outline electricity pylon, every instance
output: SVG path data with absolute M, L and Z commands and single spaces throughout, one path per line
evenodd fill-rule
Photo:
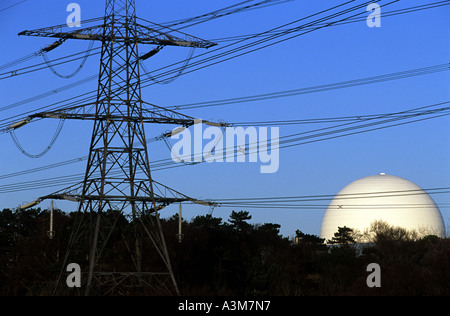
M 102 25 L 69 30 L 66 24 L 29 31 L 23 31 L 18 35 L 51 37 L 59 39 L 55 47 L 67 40 L 72 39 L 101 41 L 102 45 L 96 103 L 89 105 L 95 109 L 95 113 L 86 113 L 86 105 L 37 114 L 31 117 L 93 120 L 94 124 L 84 179 L 82 183 L 40 198 L 36 203 L 44 199 L 63 199 L 79 202 L 78 213 L 91 216 L 81 216 L 76 231 L 72 235 L 67 255 L 84 236 L 81 232 L 87 230 L 90 241 L 89 264 L 84 294 L 88 295 L 94 282 L 112 283 L 117 284 L 130 277 L 138 277 L 141 282 L 154 286 L 158 285 L 167 287 L 167 282 L 161 279 L 168 278 L 177 294 L 180 294 L 172 269 L 159 217 L 159 210 L 172 203 L 187 201 L 204 204 L 180 193 L 153 180 L 151 175 L 144 123 L 178 124 L 186 127 L 194 124 L 194 119 L 185 115 L 154 106 L 144 112 L 141 95 L 140 60 L 156 53 L 164 46 L 208 48 L 216 44 L 185 34 L 181 37 L 165 33 L 137 23 L 134 0 L 107 0 L 104 21 Z M 99 258 L 106 245 L 118 218 L 117 214 L 125 214 L 130 217 L 134 225 L 136 241 L 130 251 L 136 272 L 118 272 L 96 271 Z M 140 234 L 146 234 L 154 245 L 165 266 L 165 272 L 142 271 L 142 243 Z M 146 55 L 138 56 L 138 44 L 147 44 L 158 45 L 155 49 Z M 111 210 L 117 217 L 111 219 Z

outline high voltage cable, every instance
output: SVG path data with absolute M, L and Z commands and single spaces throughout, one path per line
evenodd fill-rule
M 232 14 L 240 12 L 244 12 L 256 9 L 263 8 L 284 3 L 294 1 L 292 0 L 273 0 L 267 0 L 256 3 L 246 5 L 253 0 L 247 0 L 240 3 L 235 4 L 215 11 L 191 18 L 186 19 L 182 19 L 158 24 L 151 22 L 153 24 L 160 27 L 159 31 L 160 30 L 167 29 L 172 29 L 177 26 L 180 26 L 173 30 L 177 31 L 202 23 L 218 18 L 231 15 Z M 146 21 L 146 20 L 139 18 L 142 20 Z
M 436 188 L 418 189 L 400 190 L 369 192 L 339 194 L 339 200 L 366 199 L 385 197 L 393 197 L 413 195 L 436 194 L 450 193 L 450 187 L 438 187 Z M 295 202 L 304 201 L 302 202 L 322 201 L 326 201 L 335 198 L 337 194 L 323 194 L 319 195 L 286 196 L 264 197 L 227 198 L 219 198 L 214 200 L 221 203 L 248 202 L 262 201 L 269 202 L 278 202 L 282 201 Z
M 229 60 L 238 57 L 266 48 L 311 32 L 328 26 L 321 26 L 317 27 L 312 30 L 307 31 L 278 40 L 277 38 L 289 35 L 289 34 L 303 31 L 303 28 L 325 21 L 332 19 L 362 8 L 373 2 L 367 2 L 318 19 L 314 21 L 300 25 L 301 26 L 291 27 L 288 31 L 284 30 L 279 32 L 274 35 L 270 35 L 270 33 L 276 30 L 302 21 L 321 14 L 328 12 L 354 1 L 350 1 L 345 3 L 344 3 L 308 16 L 283 25 L 264 32 L 259 33 L 259 35 L 265 35 L 267 37 L 245 44 L 246 41 L 256 39 L 258 36 L 252 36 L 225 46 L 214 49 L 211 50 L 192 58 L 193 60 L 231 47 L 241 43 L 241 45 L 221 53 L 192 62 L 188 67 L 189 68 L 197 67 L 197 68 L 184 72 L 188 73 L 209 67 Z M 152 76 L 157 79 L 160 77 L 169 76 L 175 71 L 173 70 L 166 70 L 165 69 L 179 63 L 176 63 L 169 66 L 153 71 L 165 70 L 164 72 Z M 353 15 L 345 17 L 340 20 L 329 22 L 328 25 L 330 25 L 362 14 L 361 12 Z M 400 1 L 396 0 L 382 6 L 384 6 Z M 277 41 L 267 44 L 266 43 L 273 40 L 277 40 Z M 226 57 L 232 54 L 238 54 L 230 57 Z M 258 45 L 263 45 L 255 48 L 251 48 Z M 202 66 L 201 65 L 209 62 L 211 63 Z M 144 85 L 141 87 L 146 87 L 150 85 Z M 142 83 L 148 82 L 145 79 Z M 245 49 L 247 51 L 240 52 Z
M 416 12 L 428 9 L 435 8 L 443 6 L 450 5 L 450 0 L 446 0 L 444 1 L 436 2 L 432 3 L 408 8 L 404 9 L 392 10 L 394 11 L 383 12 L 383 17 L 387 17 L 414 12 Z M 214 42 L 219 42 L 235 40 L 246 38 L 250 37 L 261 36 L 261 33 L 257 33 L 255 34 L 251 34 L 235 36 L 233 37 L 219 38 L 210 40 Z M 34 53 L 30 55 L 17 60 L 7 64 L 0 66 L 0 70 L 10 67 L 12 65 L 28 60 L 29 58 L 36 57 L 40 53 Z M 10 73 L 18 72 L 19 70 L 23 70 L 41 65 L 45 64 L 44 63 L 32 66 L 31 66 L 0 74 L 1 79 L 11 77 Z M 332 25 L 324 24 L 324 26 L 334 26 L 351 23 L 360 22 L 365 20 L 365 18 L 359 18 L 357 19 L 351 19 L 347 21 L 342 22 L 333 24 Z M 161 29 L 166 28 L 170 29 L 174 25 L 176 25 L 176 23 L 172 25 L 169 23 L 161 24 L 157 24 L 153 22 L 149 21 L 145 19 L 138 18 L 143 21 L 160 27 Z M 183 25 L 183 26 L 173 31 L 178 31 L 183 28 L 189 27 L 191 25 Z M 59 58 L 54 61 L 70 57 L 75 55 L 71 55 L 65 57 Z M 257 3 L 250 6 L 256 6 L 262 3 Z M 221 16 L 223 16 L 213 15 L 214 19 Z M 190 20 L 182 20 L 184 24 Z M 293 1 L 291 0 L 281 2 L 281 3 L 286 2 Z M 36 69 L 39 70 L 46 68 L 47 67 Z M 277 3 L 272 3 L 271 5 L 279 4 Z M 264 3 L 269 1 L 263 1 Z M 249 1 L 246 1 L 241 4 Z
M 305 25 L 291 29 L 289 32 L 284 31 L 276 35 L 272 35 L 265 39 L 243 45 L 219 54 L 205 58 L 191 64 L 186 68 L 191 68 L 237 52 L 240 50 L 264 43 L 266 41 L 275 39 L 281 36 L 287 35 L 291 33 L 299 31 Z M 63 91 L 67 90 L 95 79 L 98 75 L 93 75 L 77 82 L 58 88 L 31 98 L 8 105 L 0 108 L 0 111 L 5 110 L 25 104 L 54 94 Z M 311 32 L 310 30 L 278 41 L 231 57 L 226 58 L 198 68 L 185 71 L 185 74 L 205 68 L 249 53 L 296 37 Z M 310 26 L 328 19 L 334 18 L 359 9 L 372 2 L 369 1 L 361 5 L 358 5 L 353 7 L 314 21 L 307 23 L 306 26 Z M 262 34 L 268 33 L 275 30 L 321 14 L 352 2 L 353 0 L 319 12 L 306 17 L 283 25 L 265 32 L 259 33 Z M 163 80 L 165 76 L 172 76 L 180 71 L 180 66 L 176 68 L 156 75 L 151 75 L 154 80 Z M 193 60 L 216 51 L 224 49 L 253 38 L 251 37 L 205 53 L 192 57 Z M 87 95 L 93 95 L 89 98 L 93 98 L 97 90 L 93 90 L 82 94 L 73 98 L 84 97 Z M 329 25 L 316 28 L 315 30 L 325 27 L 346 19 L 350 18 L 363 13 L 359 13 L 352 16 L 336 21 L 330 22 Z M 166 68 L 179 64 L 183 64 L 184 60 L 183 61 L 158 69 L 152 72 L 168 69 Z M 142 83 L 151 81 L 150 84 L 142 85 L 142 87 L 147 87 L 155 83 L 150 79 L 142 80 Z M 400 1 L 396 0 L 382 6 L 385 6 Z M 70 97 L 70 99 L 58 102 L 60 103 L 74 99 Z
M 45 97 L 52 94 L 69 89 L 94 79 L 98 76 L 97 75 L 86 78 L 78 83 L 65 86 L 37 96 L 39 98 Z M 174 75 L 179 71 L 179 67 L 172 70 L 167 73 L 167 71 L 161 75 L 152 76 L 153 80 L 142 80 L 142 83 L 150 81 L 152 83 L 146 86 L 154 84 L 154 80 L 163 80 L 163 78 L 166 74 L 170 76 Z M 294 23 L 322 13 L 352 2 L 353 0 L 334 7 L 320 12 L 290 23 L 286 24 L 281 27 L 292 24 Z M 6 109 L 7 109 L 37 100 L 35 98 L 31 98 L 23 101 L 24 103 L 20 102 L 1 108 L 0 107 L 0 111 Z M 236 43 L 230 44 L 224 47 L 195 56 L 192 59 L 198 58 L 216 51 L 221 50 L 236 44 L 243 41 L 242 39 Z M 163 70 L 174 65 L 180 64 L 184 64 L 184 61 L 176 63 L 153 71 Z M 96 93 L 96 89 L 87 93 L 84 93 L 83 96 L 87 94 L 92 94 Z M 205 58 L 204 60 L 195 63 L 195 65 L 205 62 Z M 217 55 L 207 58 L 206 60 L 212 58 L 218 58 Z M 192 65 L 188 66 L 192 68 Z
M 430 118 L 422 118 L 411 121 L 373 128 L 378 124 L 386 123 L 384 121 L 380 123 L 368 124 L 365 121 L 382 118 L 384 120 L 388 118 L 389 123 L 399 120 L 425 115 L 429 115 L 433 114 L 432 118 L 446 115 L 450 115 L 450 107 L 446 107 L 438 109 L 429 109 L 432 107 L 450 103 L 450 101 L 423 107 L 406 111 L 384 115 L 380 115 L 376 118 L 371 118 L 363 121 L 364 125 L 363 127 L 354 126 L 352 127 L 347 124 L 342 124 L 331 127 L 340 129 L 333 131 L 324 131 L 328 128 L 318 129 L 306 132 L 298 133 L 280 137 L 279 148 L 285 148 L 302 145 L 308 143 L 322 141 L 335 138 L 352 135 L 384 128 L 421 121 Z M 28 183 L 0 186 L 0 193 L 12 192 L 35 189 L 43 186 L 48 187 L 63 184 L 70 184 L 77 180 L 82 179 L 83 173 L 79 174 L 59 177 L 56 182 L 52 182 L 52 179 L 37 180 L 28 185 Z M 6 175 L 0 176 L 0 179 L 4 179 L 34 172 L 44 171 L 55 167 L 59 167 L 85 160 L 86 156 L 81 158 L 73 159 L 55 164 L 20 172 L 13 173 Z M 176 167 L 185 166 L 182 164 L 176 164 L 169 158 L 151 162 L 151 167 L 153 171 L 163 170 Z M 235 150 L 237 146 L 230 148 L 226 148 L 225 156 L 228 157 L 230 155 L 235 156 Z M 434 115 L 434 114 L 447 110 L 449 112 L 442 115 Z M 362 131 L 353 132 L 354 129 L 364 128 L 371 127 Z M 347 133 L 335 136 L 329 136 L 334 134 L 346 132 Z M 252 149 L 251 145 L 256 146 L 256 144 L 249 144 L 249 150 L 246 154 Z M 405 113 L 404 117 L 400 116 L 399 113 Z M 417 109 L 423 109 L 422 113 Z M 389 119 L 390 115 L 394 118 Z M 297 136 L 304 135 L 301 137 Z
M 64 90 L 69 89 L 73 86 L 69 85 L 64 87 L 63 86 Z M 435 71 L 433 70 L 439 71 L 441 70 L 433 69 L 430 68 L 428 71 L 431 73 Z M 52 90 L 51 94 L 56 93 L 54 92 L 58 92 L 59 91 Z M 25 101 L 29 102 L 31 101 L 35 99 L 32 99 L 32 100 L 29 99 Z M 420 75 L 418 74 L 409 74 L 412 75 Z M 425 72 L 423 73 L 419 73 L 422 74 L 426 74 Z M 87 79 L 90 80 L 94 78 L 92 78 Z M 73 97 L 75 98 L 70 98 L 73 99 L 78 97 Z M 400 77 L 398 78 L 403 78 L 401 77 Z M 62 103 L 60 102 L 59 102 L 57 103 Z M 86 81 L 82 82 L 83 83 Z M 406 73 L 405 75 L 407 75 Z M 45 106 L 44 108 L 46 108 Z
M 324 205 L 298 204 L 285 204 L 289 203 L 329 201 L 337 196 L 334 194 L 322 194 L 318 195 L 285 196 L 265 197 L 226 198 L 213 199 L 217 205 L 227 207 L 225 206 L 234 207 L 238 206 L 247 207 L 268 207 L 275 208 L 288 206 L 297 208 L 300 207 L 321 207 Z M 427 194 L 429 195 L 442 194 L 450 194 L 450 187 L 440 187 L 438 188 L 432 188 L 417 190 L 398 190 L 374 192 L 366 192 L 347 194 L 341 194 L 337 197 L 341 200 L 350 201 L 354 199 L 365 199 L 382 198 L 404 196 L 411 196 Z M 0 193 L 10 193 L 32 189 L 37 185 L 41 188 L 45 188 L 63 184 L 67 184 L 80 181 L 83 177 L 82 175 L 74 175 L 70 176 L 62 176 L 49 179 L 23 182 L 10 185 L 6 185 L 0 186 Z M 348 205 L 355 207 L 358 205 Z
M 363 85 L 371 84 L 408 78 L 450 70 L 450 63 L 446 63 L 433 66 L 425 67 L 376 76 L 362 78 L 339 82 L 302 88 L 288 90 L 262 94 L 224 99 L 212 101 L 199 102 L 165 107 L 172 110 L 189 109 L 227 105 L 258 101 L 313 93 L 324 92 L 332 90 L 347 88 Z M 0 130 L 6 128 L 14 122 L 14 121 L 27 115 L 33 114 L 35 110 L 20 114 L 0 120 Z M 84 99 L 77 103 L 73 103 L 73 105 L 78 105 L 87 100 Z M 36 110 L 39 111 L 44 110 L 48 107 L 42 107 Z M 59 103 L 62 101 L 51 104 L 54 105 Z
M 405 9 L 401 9 L 389 11 L 383 11 L 383 18 L 401 15 L 404 14 L 422 11 L 450 5 L 450 0 L 446 0 L 444 1 L 436 2 L 417 6 L 411 7 Z M 251 34 L 232 36 L 220 38 L 210 39 L 211 41 L 216 43 L 232 41 L 238 40 L 246 37 L 253 36 L 258 36 L 258 32 L 254 34 Z M 339 26 L 359 22 L 364 22 L 368 19 L 365 17 L 360 18 L 356 18 L 345 21 L 331 25 L 329 26 Z
M 235 104 L 246 102 L 260 101 L 270 99 L 294 96 L 304 94 L 314 93 L 346 88 L 370 84 L 407 78 L 429 74 L 446 71 L 450 70 L 450 63 L 446 63 L 433 66 L 418 68 L 405 71 L 351 80 L 334 83 L 308 87 L 255 95 L 232 98 L 212 101 L 208 101 L 185 104 L 165 107 L 168 109 L 190 109 Z
M 97 48 L 89 48 L 88 50 L 76 53 L 66 56 L 58 58 L 52 60 L 48 59 L 43 62 L 38 64 L 17 69 L 2 73 L 0 73 L 0 80 L 15 78 L 18 76 L 23 75 L 42 70 L 50 68 L 49 63 L 53 67 L 63 65 L 75 61 L 82 59 L 86 59 L 87 55 L 92 56 L 100 54 L 101 47 Z M 69 58 L 73 59 L 65 60 Z
M 328 140 L 349 136 L 401 125 L 419 122 L 430 119 L 442 117 L 450 115 L 450 106 L 433 110 L 434 111 L 425 110 L 421 112 L 406 114 L 403 116 L 399 116 L 398 113 L 393 113 L 394 117 L 390 114 L 365 120 L 361 122 L 364 125 L 351 125 L 352 123 L 348 123 L 320 129 L 283 136 L 280 137 L 278 143 L 276 144 L 276 148 L 280 149 Z M 269 145 L 262 146 L 256 143 L 249 143 L 251 144 L 246 144 L 245 153 L 247 155 L 263 148 L 269 147 Z M 225 149 L 225 157 L 234 157 L 236 148 L 237 146 Z M 411 119 L 410 121 L 395 123 L 395 121 Z M 381 121 L 366 122 L 367 121 L 378 119 Z M 420 117 L 426 115 L 434 115 L 430 117 Z M 391 125 L 380 126 L 376 126 L 383 124 L 389 124 Z M 200 155 L 194 156 L 194 160 L 200 156 Z M 440 104 L 445 104 L 450 103 L 449 101 Z M 438 113 L 446 111 L 446 113 L 440 114 Z
M 75 163 L 83 161 L 88 159 L 88 155 L 83 157 L 77 158 L 64 161 L 40 167 L 38 167 L 22 171 L 16 172 L 11 173 L 3 175 L 0 175 L 0 179 L 4 179 L 19 176 L 25 175 L 29 175 L 31 173 L 39 172 L 58 167 L 65 166 Z
M 373 115 L 367 117 L 361 116 L 356 121 L 302 132 L 279 137 L 279 141 L 277 145 L 279 149 L 332 139 L 353 135 L 386 128 L 408 124 L 445 116 L 450 115 L 450 106 L 441 107 L 450 103 L 450 101 L 435 104 L 398 112 L 385 114 Z M 262 146 L 257 143 L 246 144 L 245 154 L 268 147 L 269 145 Z M 225 148 L 225 157 L 234 156 L 236 147 L 229 148 Z M 408 119 L 409 121 L 398 123 L 394 122 Z M 265 125 L 275 125 L 273 121 Z M 238 123 L 234 124 L 231 126 L 239 126 Z M 199 157 L 194 155 L 194 160 Z M 390 124 L 383 126 L 377 125 Z M 435 107 L 442 106 L 439 108 Z
M 183 33 L 178 30 L 185 28 L 214 19 L 236 13 L 275 5 L 292 1 L 294 0 L 268 0 L 243 6 L 242 5 L 252 2 L 254 0 L 249 0 L 235 4 L 219 10 L 192 18 L 164 23 L 165 24 L 158 24 L 138 17 L 138 19 L 157 27 L 155 30 L 162 29 L 170 29 L 170 31 L 177 31 Z M 36 67 L 46 64 L 45 63 L 35 65 L 26 67 L 4 73 L 0 73 L 0 80 L 5 79 L 32 72 L 48 68 L 46 67 L 36 68 Z M 40 51 L 0 66 L 0 71 L 29 60 L 37 56 L 41 55 L 41 51 Z M 82 53 L 77 53 L 72 55 L 56 59 L 49 62 L 52 62 L 71 57 Z M 99 20 L 103 20 L 103 17 L 87 20 L 83 23 L 87 23 Z M 56 64 L 57 65 L 83 58 L 82 56 L 78 58 Z M 177 25 L 183 25 L 175 30 L 170 28 Z M 194 22 L 193 24 L 185 25 L 189 22 Z M 32 67 L 37 69 L 30 70 Z M 99 54 L 99 52 L 91 55 Z M 100 48 L 95 49 L 100 51 Z
M 423 121 L 429 119 L 450 115 L 450 107 L 445 107 L 438 109 L 430 109 L 419 112 L 415 109 L 403 112 L 374 116 L 368 119 L 363 118 L 356 123 L 364 123 L 364 126 L 350 126 L 354 123 L 349 123 L 298 133 L 280 137 L 280 141 L 277 145 L 279 149 L 338 138 L 358 134 L 390 127 L 403 125 Z M 173 164 L 172 159 L 163 159 L 152 163 L 152 169 L 156 171 L 180 166 L 180 164 Z M 262 149 L 262 146 L 255 143 L 250 143 L 246 149 L 245 155 L 254 150 Z M 236 146 L 232 148 L 225 148 L 225 157 L 234 157 Z M 392 124 L 394 121 L 409 119 L 432 114 L 435 116 L 416 119 L 405 122 Z M 376 119 L 384 119 L 382 121 L 367 123 L 366 121 L 374 120 Z M 392 125 L 373 127 L 375 126 L 390 123 Z M 434 114 L 447 111 L 447 113 L 435 115 Z M 433 105 L 434 106 L 445 104 L 450 102 L 444 102 L 444 103 Z M 201 157 L 193 156 L 194 160 Z M 400 113 L 407 114 L 400 117 Z M 370 127 L 361 131 L 360 129 Z M 430 106 L 421 108 L 429 108 Z
M 431 107 L 441 106 L 450 103 L 450 101 L 440 103 L 421 107 L 399 112 L 384 114 L 379 114 L 365 115 L 328 118 L 319 118 L 284 121 L 271 121 L 249 122 L 234 122 L 232 126 L 277 126 L 287 121 L 285 125 L 313 123 L 346 122 L 350 121 L 354 123 L 336 125 L 289 135 L 280 137 L 282 139 L 297 136 L 311 134 L 311 137 L 316 137 L 314 133 L 326 131 L 335 128 L 345 128 L 352 124 L 365 122 L 377 119 L 394 118 L 398 120 L 424 115 L 428 115 L 450 110 L 448 107 L 433 109 Z M 87 156 L 82 157 L 55 164 L 55 167 L 86 160 Z M 19 172 L 1 176 L 0 179 L 21 175 L 23 174 Z M 36 168 L 24 171 L 24 173 L 36 172 L 40 168 Z M 43 167 L 42 171 L 49 168 L 53 165 Z M 166 160 L 162 159 L 162 160 L 152 162 L 154 163 L 159 163 Z M 256 144 L 248 144 L 252 146 Z
M 341 209 L 337 206 L 321 205 L 307 205 L 299 204 L 287 205 L 283 204 L 265 205 L 234 204 L 230 205 L 224 204 L 222 205 L 218 205 L 215 207 L 230 208 L 265 209 L 279 209 L 302 210 L 319 210 L 323 211 L 330 208 L 333 209 Z M 406 209 L 420 209 L 429 205 L 412 204 L 410 205 L 406 204 L 404 205 L 389 206 L 375 205 L 347 206 L 346 209 L 363 209 L 365 208 L 370 209 L 376 207 L 386 209 L 399 209 L 397 208 Z M 439 204 L 438 206 L 440 209 L 445 208 L 450 208 L 450 204 Z
M 0 71 L 10 68 L 13 66 L 20 64 L 29 60 L 36 57 L 41 56 L 44 51 L 45 53 L 45 49 L 41 49 L 41 50 L 18 59 L 7 63 L 3 65 L 0 65 Z M 84 20 L 83 23 L 89 23 L 101 20 L 104 20 L 103 16 L 102 18 L 98 18 L 88 19 Z M 75 53 L 77 54 L 74 54 L 56 59 L 57 60 L 66 59 L 64 58 L 69 58 L 80 53 Z M 24 69 L 36 67 L 43 64 L 38 64 L 36 65 L 31 66 L 27 67 L 24 67 Z M 11 72 L 12 71 L 5 73 L 0 74 L 2 75 L 2 76 Z M 12 72 L 15 72 L 23 69 L 21 68 Z M 81 52 L 84 53 L 86 52 Z
M 236 56 L 233 56 L 224 60 L 219 61 L 193 70 L 185 71 L 187 73 L 208 67 L 216 64 L 220 62 L 226 61 L 232 58 L 238 57 L 243 55 L 263 48 L 268 47 L 266 44 L 265 46 L 257 48 L 247 52 L 245 52 Z M 234 52 L 237 50 L 232 50 L 221 54 L 213 56 L 205 60 L 203 58 L 202 63 L 210 60 L 225 56 L 224 54 L 229 54 Z M 269 46 L 276 44 L 289 39 L 311 32 L 311 29 L 310 31 L 302 33 L 274 43 L 269 44 Z M 154 77 L 158 78 L 158 76 L 170 75 L 173 71 L 167 71 L 164 73 L 154 76 Z M 326 26 L 317 27 L 312 30 L 315 30 L 332 25 L 338 21 L 328 23 Z M 201 55 L 196 56 L 192 59 L 211 53 L 211 50 Z M 198 64 L 198 62 L 187 66 L 191 68 Z M 299 27 L 288 30 L 293 33 L 293 29 L 297 30 L 301 28 Z M 244 46 L 252 45 L 251 46 L 258 44 L 258 42 L 255 43 L 251 43 Z M 167 67 L 152 71 L 154 72 L 168 68 Z M 383 5 L 384 6 L 391 4 L 398 1 L 394 1 L 387 4 Z M 259 33 L 261 34 L 270 33 L 273 29 L 267 32 Z M 283 31 L 281 35 L 286 35 L 286 31 Z M 350 17 L 345 18 L 340 21 L 344 21 Z M 214 51 L 216 51 L 223 48 L 218 48 Z M 318 22 L 309 22 L 313 24 Z M 142 87 L 146 87 L 150 85 L 145 85 Z M 242 49 L 242 46 L 238 48 L 238 49 Z M 168 67 L 175 65 L 174 63 Z M 341 11 L 338 15 L 343 13 Z M 143 83 L 147 82 L 145 79 Z M 350 9 L 345 10 L 348 12 Z M 280 34 L 276 35 L 280 37 Z M 237 44 L 233 43 L 232 45 Z M 231 46 L 229 45 L 224 47 Z M 326 18 L 321 18 L 324 19 Z M 290 24 L 293 22 L 289 23 Z M 242 41 L 237 41 L 240 42 Z
M 43 156 L 52 148 L 56 141 L 59 136 L 64 124 L 64 120 L 60 120 L 57 128 L 54 135 L 51 140 L 49 144 L 44 149 L 44 150 L 37 154 L 32 154 L 25 150 L 23 147 L 15 134 L 15 131 L 13 130 L 10 131 L 11 138 L 12 138 L 14 143 L 19 150 L 25 155 L 30 158 L 34 158 L 33 159 L 42 157 Z
M 208 21 L 232 14 L 271 6 L 292 1 L 294 0 L 267 0 L 243 6 L 243 5 L 251 2 L 254 0 L 246 0 L 246 1 L 232 5 L 222 9 L 218 10 L 192 18 L 165 23 L 164 25 L 155 23 L 139 17 L 138 19 L 157 27 L 160 29 L 169 29 L 172 31 L 177 31 L 183 33 L 178 30 Z M 23 72 L 22 71 L 32 68 L 34 68 L 44 64 L 44 63 L 18 69 L 4 73 L 0 73 L 0 80 L 14 77 L 18 75 L 25 74 L 47 68 L 48 67 L 43 67 Z M 42 50 L 16 60 L 0 66 L 0 71 L 29 60 L 42 54 Z M 88 23 L 104 19 L 103 17 L 86 20 L 83 23 Z M 50 61 L 52 62 L 74 56 L 75 54 Z M 183 25 L 175 30 L 170 28 L 177 25 Z M 196 21 L 192 24 L 186 25 L 186 23 Z M 74 59 L 66 62 L 73 61 L 81 58 Z M 66 63 L 62 62 L 56 65 Z M 91 55 L 99 54 L 99 52 Z M 100 51 L 100 48 L 95 49 Z
M 24 2 L 28 0 L 23 0 L 21 1 L 16 3 L 2 9 L 0 9 L 0 12 L 6 11 L 7 10 Z
M 450 194 L 450 187 L 435 188 L 411 190 L 399 190 L 372 192 L 366 192 L 346 194 L 341 194 L 337 195 L 333 194 L 311 195 L 295 196 L 261 197 L 256 197 L 213 199 L 218 206 L 225 207 L 267 208 L 309 209 L 323 209 L 328 207 L 328 205 L 320 204 L 306 204 L 298 202 L 317 202 L 330 201 L 335 198 L 349 203 L 353 200 L 381 198 L 388 198 L 402 196 L 411 196 L 429 194 L 427 195 L 444 194 Z M 344 209 L 353 209 L 377 207 L 392 208 L 420 208 L 424 206 L 429 206 L 429 204 L 403 203 L 405 204 L 389 204 L 385 205 L 375 204 L 366 204 L 362 205 L 354 204 L 345 204 Z M 336 209 L 340 208 L 336 205 Z M 292 204 L 294 202 L 299 204 Z M 449 205 L 443 205 L 446 207 Z
M 79 82 L 61 87 L 31 98 L 11 104 L 11 105 L 0 108 L 0 111 L 8 109 L 28 103 L 44 97 L 46 97 L 62 91 L 70 89 L 81 84 L 83 84 L 96 78 L 97 76 L 98 75 L 94 75 L 79 81 Z M 430 5 L 435 4 L 442 6 L 443 5 L 448 5 L 447 1 L 441 1 L 439 2 L 438 2 L 422 6 L 418 6 L 404 9 L 396 10 L 396 15 L 400 14 L 399 11 L 404 10 L 410 10 L 406 13 L 415 12 L 424 9 L 429 8 Z M 91 91 L 80 95 L 83 96 L 90 94 L 93 94 L 97 91 Z M 329 23 L 325 26 L 321 26 L 324 27 L 328 27 L 336 24 L 338 22 L 332 22 L 334 23 Z M 77 98 L 80 96 L 76 96 L 76 97 L 65 100 L 57 103 L 61 103 L 65 101 L 74 100 L 72 99 Z M 258 33 L 259 35 L 267 33 L 269 33 L 275 29 L 261 33 Z M 177 69 L 172 70 L 175 71 L 179 71 L 178 67 Z M 159 78 L 157 77 L 151 77 L 157 79 Z M 164 69 L 167 67 L 159 69 L 159 70 Z M 169 67 L 173 65 L 176 65 L 174 64 L 170 65 L 169 66 Z M 292 24 L 293 22 L 289 23 L 287 24 Z M 201 69 L 200 67 L 199 69 L 195 69 L 197 70 Z M 424 6 L 428 7 L 424 8 Z M 192 69 L 191 71 L 188 72 L 192 72 Z M 255 35 L 252 36 L 255 37 Z M 310 22 L 313 23 L 315 22 Z M 282 31 L 285 32 L 287 31 Z M 234 56 L 237 57 L 239 56 Z
M 329 138 L 322 138 L 310 141 L 310 139 L 332 135 L 337 133 L 348 132 L 353 130 L 363 128 L 360 126 L 348 126 L 352 124 L 347 123 L 308 131 L 280 137 L 282 144 L 287 144 L 289 145 L 279 146 L 279 148 L 291 147 L 293 141 L 301 140 L 304 142 L 294 144 L 294 146 L 311 142 L 323 141 Z M 450 110 L 449 107 L 446 107 L 438 109 L 429 109 L 432 107 L 450 103 L 450 101 L 432 105 L 406 111 L 388 114 L 370 116 L 369 120 L 361 116 L 357 123 L 364 123 L 364 127 L 371 127 L 382 123 L 375 122 L 368 125 L 366 121 L 378 119 L 388 120 L 389 123 L 398 120 L 402 120 L 412 118 L 419 116 L 435 114 L 441 112 Z M 161 160 L 152 162 L 152 168 L 165 167 L 167 163 L 172 164 L 172 159 L 163 159 Z M 341 137 L 351 135 L 353 134 L 367 132 L 363 130 L 358 132 L 353 132 L 349 134 L 340 135 L 332 137 L 333 138 Z M 422 118 L 422 119 L 401 123 L 400 124 L 406 124 L 424 120 L 430 118 Z M 233 155 L 236 147 L 231 148 L 225 148 Z M 394 126 L 399 124 L 396 124 L 377 128 L 376 129 L 386 128 Z M 256 146 L 257 144 L 252 143 L 248 146 Z M 450 114 L 446 113 L 442 115 L 438 115 L 438 117 Z M 420 109 L 424 110 L 421 112 L 417 111 Z M 330 130 L 338 128 L 338 130 Z M 227 151 L 225 155 L 229 155 Z M 403 116 L 399 115 L 403 113 Z

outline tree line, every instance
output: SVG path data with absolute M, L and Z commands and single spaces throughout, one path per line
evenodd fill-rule
M 392 227 L 382 222 L 375 222 L 370 231 L 370 241 L 362 244 L 358 242 L 359 235 L 349 227 L 340 227 L 333 238 L 326 244 L 324 239 L 296 230 L 294 241 L 280 235 L 280 225 L 275 223 L 250 224 L 251 216 L 248 211 L 233 211 L 227 220 L 209 215 L 201 215 L 189 220 L 182 220 L 183 239 L 180 243 L 177 236 L 179 218 L 176 214 L 170 219 L 160 219 L 174 273 L 181 294 L 201 296 L 207 295 L 272 296 L 325 295 L 450 295 L 450 239 L 433 236 L 421 236 L 397 227 Z M 49 211 L 37 208 L 24 211 L 4 209 L 0 214 L 0 295 L 51 295 L 61 271 L 69 239 L 75 224 L 76 213 L 66 213 L 60 210 L 54 210 L 54 228 L 56 235 L 50 240 L 47 233 L 49 226 Z M 132 222 L 121 215 L 112 212 L 111 216 L 120 216 L 102 254 L 106 268 L 134 269 L 130 264 L 129 247 L 125 241 L 133 235 Z M 154 260 L 156 253 L 148 239 L 142 236 L 142 271 L 157 271 L 161 264 Z M 369 274 L 366 268 L 371 263 L 377 263 L 381 268 L 381 287 L 368 287 L 366 280 Z M 159 295 L 144 288 L 137 290 L 119 288 L 110 295 Z M 76 250 L 81 267 L 86 264 L 90 246 L 85 247 Z

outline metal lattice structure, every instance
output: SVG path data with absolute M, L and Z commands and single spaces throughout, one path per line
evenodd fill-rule
M 94 124 L 85 174 L 84 182 L 38 199 L 63 199 L 79 202 L 78 213 L 85 215 L 80 215 L 69 244 L 66 261 L 80 242 L 90 240 L 89 265 L 85 286 L 85 294 L 90 294 L 94 284 L 101 284 L 102 292 L 107 284 L 114 287 L 126 280 L 138 279 L 137 284 L 154 287 L 157 294 L 162 288 L 180 294 L 172 269 L 159 218 L 159 210 L 172 203 L 187 201 L 202 203 L 152 180 L 144 123 L 174 124 L 188 126 L 194 124 L 193 118 L 155 106 L 144 112 L 143 101 L 141 97 L 139 44 L 149 44 L 158 45 L 157 50 L 164 46 L 173 46 L 207 48 L 215 44 L 192 36 L 179 37 L 157 31 L 137 23 L 134 0 L 107 0 L 104 24 L 75 30 L 65 31 L 66 25 L 57 26 L 22 32 L 18 35 L 51 37 L 60 39 L 58 43 L 71 39 L 102 41 L 97 97 L 95 104 L 89 104 L 96 113 L 87 113 L 83 110 L 87 105 L 38 114 L 32 117 L 94 120 Z M 128 216 L 134 227 L 135 245 L 128 245 L 136 272 L 97 271 L 99 260 L 120 215 Z M 146 235 L 151 241 L 164 265 L 165 271 L 142 271 L 142 235 Z

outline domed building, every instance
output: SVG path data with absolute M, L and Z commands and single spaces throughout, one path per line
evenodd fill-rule
M 422 189 L 411 181 L 395 176 L 382 174 L 370 176 L 354 181 L 342 189 L 331 202 L 322 220 L 321 233 L 321 238 L 328 240 L 332 238 L 339 227 L 348 227 L 363 232 L 375 221 L 380 220 L 386 222 L 390 225 L 404 228 L 408 230 L 415 230 L 422 234 L 431 234 L 444 237 L 445 233 L 444 221 L 438 207 L 431 197 Z

